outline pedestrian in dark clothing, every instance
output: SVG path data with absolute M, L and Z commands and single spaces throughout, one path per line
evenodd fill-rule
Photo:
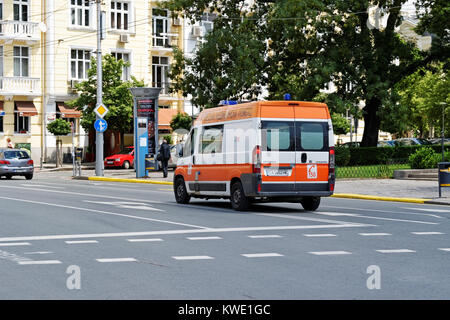
M 161 145 L 159 150 L 160 156 L 163 172 L 163 177 L 166 178 L 168 174 L 168 162 L 171 156 L 170 151 L 170 146 L 168 145 L 166 140 L 164 139 L 162 144 Z

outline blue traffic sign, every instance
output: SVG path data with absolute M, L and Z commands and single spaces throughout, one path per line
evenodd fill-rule
M 107 122 L 103 119 L 99 119 L 95 121 L 94 126 L 94 127 L 96 131 L 102 133 L 106 131 L 107 127 Z

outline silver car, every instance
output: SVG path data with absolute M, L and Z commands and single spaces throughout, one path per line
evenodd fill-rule
M 0 150 L 0 177 L 4 176 L 8 179 L 11 179 L 12 176 L 24 176 L 28 180 L 33 179 L 34 168 L 34 164 L 28 153 L 26 151 L 17 149 L 4 148 Z

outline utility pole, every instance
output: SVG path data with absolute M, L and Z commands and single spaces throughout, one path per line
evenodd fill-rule
M 102 16 L 101 7 L 101 0 L 96 0 L 97 16 L 97 106 L 102 104 L 102 64 L 101 41 L 102 28 L 101 19 L 101 14 Z M 96 155 L 95 172 L 96 176 L 104 176 L 103 148 L 104 146 L 103 133 L 96 131 Z M 96 114 L 96 120 L 101 118 Z

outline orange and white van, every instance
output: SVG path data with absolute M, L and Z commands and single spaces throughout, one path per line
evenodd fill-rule
M 198 198 L 229 198 L 234 210 L 245 210 L 251 202 L 261 201 L 286 202 L 300 202 L 305 210 L 316 210 L 320 203 L 320 197 L 333 195 L 335 180 L 334 161 L 334 139 L 331 119 L 327 105 L 322 103 L 285 100 L 287 101 L 260 101 L 221 106 L 202 111 L 194 123 L 180 155 L 174 175 L 174 192 L 177 203 L 188 203 L 191 197 Z

